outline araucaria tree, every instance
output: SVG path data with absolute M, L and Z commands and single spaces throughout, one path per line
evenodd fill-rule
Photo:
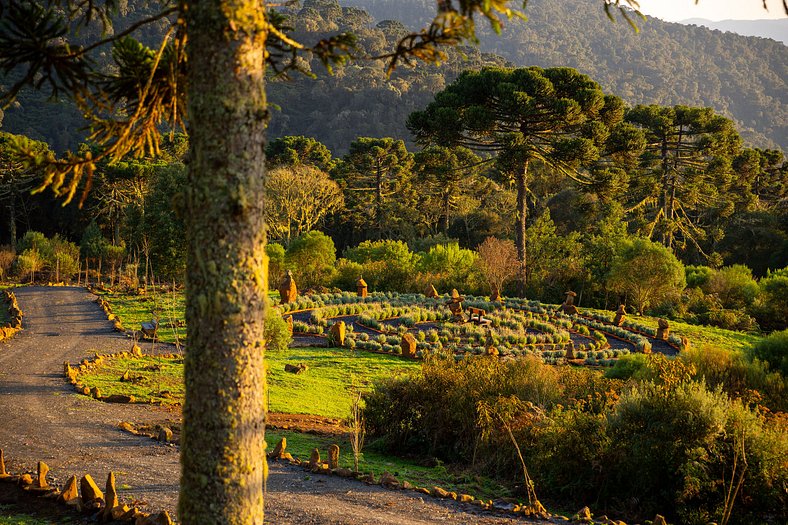
M 571 68 L 547 68 L 531 67 L 518 69 L 488 68 L 477 71 L 467 71 L 443 91 L 437 94 L 425 110 L 410 115 L 407 125 L 419 143 L 462 146 L 496 156 L 497 168 L 514 181 L 517 194 L 516 241 L 519 263 L 519 277 L 524 287 L 526 277 L 526 224 L 529 166 L 537 160 L 558 173 L 567 175 L 581 182 L 590 182 L 590 177 L 582 172 L 582 167 L 597 159 L 611 129 L 623 120 L 623 103 L 616 97 L 604 94 L 596 82 Z
M 641 158 L 644 175 L 637 184 L 642 188 L 641 200 L 631 207 L 651 212 L 645 214 L 645 233 L 660 240 L 662 244 L 673 250 L 686 248 L 689 243 L 704 255 L 702 244 L 712 232 L 707 210 L 717 210 L 726 217 L 733 212 L 735 200 L 740 198 L 733 182 L 732 160 L 739 150 L 740 139 L 731 120 L 713 113 L 713 109 L 682 106 L 666 107 L 653 105 L 634 107 L 626 113 L 626 120 L 645 130 L 647 146 Z

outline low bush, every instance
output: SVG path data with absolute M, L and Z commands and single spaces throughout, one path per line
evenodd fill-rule
M 784 330 L 779 332 L 775 332 L 758 342 L 748 351 L 748 355 L 753 359 L 757 359 L 767 363 L 770 370 L 779 371 L 784 377 L 788 377 L 788 330 Z

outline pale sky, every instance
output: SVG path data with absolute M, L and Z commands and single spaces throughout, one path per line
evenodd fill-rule
M 696 4 L 694 0 L 639 0 L 640 9 L 642 13 L 669 21 L 679 21 L 691 18 L 702 18 L 715 21 L 730 19 L 764 19 L 787 18 L 781 0 L 767 0 L 768 11 L 763 8 L 762 0 L 701 0 Z

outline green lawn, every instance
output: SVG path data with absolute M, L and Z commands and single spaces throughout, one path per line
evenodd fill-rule
M 670 321 L 670 326 L 671 332 L 679 335 L 688 337 L 694 346 L 710 345 L 729 350 L 736 351 L 741 351 L 751 346 L 756 342 L 762 339 L 762 336 L 733 331 L 715 327 L 689 324 L 677 321 Z M 652 317 L 645 317 L 632 315 L 627 317 L 635 322 L 657 329 L 657 319 Z
M 715 327 L 689 324 L 670 320 L 671 333 L 688 337 L 692 345 L 696 346 L 710 345 L 734 351 L 740 351 L 751 346 L 762 338 L 762 336 L 733 331 Z M 657 318 L 627 314 L 627 320 L 656 329 L 658 325 Z M 599 313 L 610 315 L 611 311 L 586 308 L 582 308 L 583 311 Z
M 407 361 L 395 356 L 330 348 L 292 348 L 282 352 L 270 352 L 265 356 L 268 369 L 269 409 L 275 412 L 308 414 L 341 419 L 348 417 L 351 403 L 350 387 L 354 385 L 359 388 L 368 389 L 373 382 L 381 379 L 420 370 L 420 363 L 416 361 Z M 80 380 L 88 387 L 98 387 L 103 395 L 121 394 L 132 395 L 139 401 L 155 400 L 166 404 L 181 403 L 184 395 L 182 359 L 168 359 L 151 356 L 140 358 L 108 358 L 100 367 L 80 375 Z M 298 375 L 283 371 L 286 363 L 296 364 L 303 363 L 309 367 L 307 371 Z M 119 381 L 126 371 L 133 381 Z M 164 398 L 159 394 L 164 391 L 170 392 Z
M 185 318 L 185 296 L 183 290 L 169 291 L 163 291 L 157 288 L 149 287 L 149 292 L 144 295 L 135 295 L 116 292 L 99 293 L 104 299 L 110 303 L 113 313 L 119 317 L 126 330 L 140 330 L 141 322 L 147 322 L 156 317 L 159 321 L 158 337 L 161 342 L 175 343 L 176 337 L 183 342 L 186 336 L 186 328 L 182 326 L 172 326 L 179 321 L 183 322 Z M 269 292 L 269 297 L 274 304 L 279 301 L 279 291 Z

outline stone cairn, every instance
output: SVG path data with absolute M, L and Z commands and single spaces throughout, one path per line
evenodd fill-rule
M 658 328 L 656 338 L 660 340 L 667 341 L 670 333 L 670 327 L 669 323 L 666 319 L 660 318 L 658 321 Z
M 613 322 L 614 325 L 618 327 L 622 326 L 623 323 L 626 318 L 626 314 L 625 305 L 621 304 L 616 312 Z
M 295 301 L 298 295 L 297 288 L 295 281 L 290 270 L 288 270 L 280 284 L 278 289 L 281 299 L 281 304 L 287 304 Z
M 363 298 L 368 296 L 368 285 L 361 275 L 356 283 L 357 289 L 357 293 L 358 297 L 362 297 Z
M 451 296 L 447 304 L 448 309 L 450 310 L 454 318 L 453 320 L 456 322 L 464 322 L 465 320 L 462 303 L 465 298 L 458 293 L 457 289 L 452 289 Z
M 91 476 L 87 473 L 78 481 L 77 476 L 72 475 L 61 489 L 48 483 L 47 478 L 49 467 L 43 462 L 38 462 L 36 479 L 29 474 L 13 475 L 6 472 L 3 452 L 0 448 L 0 482 L 17 484 L 23 492 L 42 498 L 52 500 L 76 512 L 92 515 L 94 521 L 101 523 L 111 522 L 138 525 L 175 525 L 166 511 L 153 514 L 141 512 L 138 508 L 120 504 L 117 491 L 114 472 L 108 474 L 105 492 L 101 490 Z
M 577 308 L 574 304 L 574 298 L 578 295 L 572 291 L 568 291 L 565 293 L 566 297 L 565 302 L 561 304 L 559 308 L 564 314 L 569 315 L 577 315 L 579 312 Z

